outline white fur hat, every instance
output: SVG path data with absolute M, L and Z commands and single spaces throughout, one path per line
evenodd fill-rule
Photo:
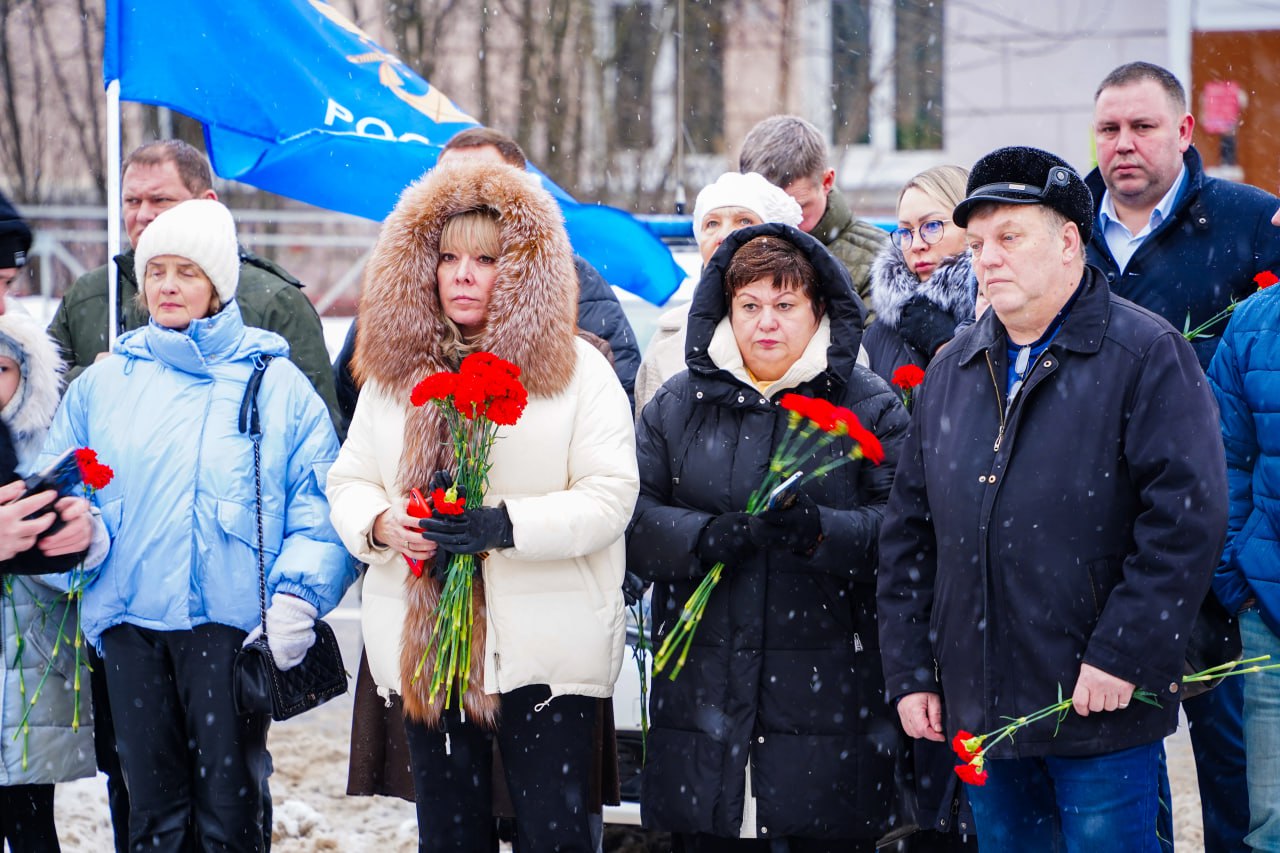
M 708 213 L 721 207 L 739 207 L 747 209 L 758 215 L 763 223 L 779 223 L 798 227 L 804 216 L 798 203 L 780 188 L 772 184 L 759 173 L 751 172 L 747 173 L 727 172 L 701 190 L 696 199 L 693 216 L 693 222 L 695 239 L 701 231 L 703 220 Z
M 218 201 L 209 199 L 190 199 L 166 210 L 146 226 L 135 249 L 135 273 L 139 284 L 145 281 L 145 273 L 148 262 L 158 256 L 171 255 L 188 259 L 198 265 L 212 283 L 221 302 L 225 304 L 234 299 L 238 284 L 240 260 L 234 222 L 230 211 Z

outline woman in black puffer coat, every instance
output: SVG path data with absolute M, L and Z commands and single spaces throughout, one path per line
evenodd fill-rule
M 792 851 L 869 851 L 892 824 L 897 723 L 884 695 L 875 613 L 876 539 L 908 417 L 885 382 L 855 363 L 862 335 L 861 308 L 845 269 L 818 241 L 789 226 L 765 223 L 731 234 L 706 266 L 691 307 L 686 350 L 688 370 L 667 381 L 643 412 L 637 435 L 642 491 L 628 537 L 628 568 L 654 584 L 654 646 L 675 624 L 685 602 L 715 561 L 727 565 L 697 630 L 686 665 L 676 680 L 654 678 L 642 804 L 645 826 L 675 832 L 682 850 L 752 850 L 787 840 Z M 883 444 L 886 459 L 878 466 L 861 459 L 806 485 L 794 509 L 772 511 L 767 522 L 739 512 L 765 475 L 770 457 L 787 428 L 787 413 L 776 403 L 787 391 L 819 397 L 852 410 Z M 802 466 L 809 472 L 824 460 L 850 450 L 846 438 Z
M 951 223 L 951 210 L 964 198 L 968 171 L 956 166 L 938 166 L 913 177 L 901 191 L 898 202 L 899 225 L 871 268 L 871 300 L 876 318 L 862 339 L 873 371 L 890 383 L 896 368 L 909 364 L 925 369 L 938 349 L 953 337 L 957 329 L 974 321 L 977 284 L 966 248 L 964 230 Z

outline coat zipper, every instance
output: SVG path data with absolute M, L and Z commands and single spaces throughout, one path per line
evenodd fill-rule
M 1006 412 L 999 391 L 999 384 L 996 378 L 993 362 L 992 364 L 989 350 L 984 352 L 991 379 L 992 377 L 993 384 L 993 390 L 997 398 L 997 409 L 1000 419 L 999 429 L 993 445 L 993 452 L 999 452 L 1006 426 Z

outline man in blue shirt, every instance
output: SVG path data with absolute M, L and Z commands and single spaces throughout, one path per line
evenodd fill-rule
M 1097 203 L 1097 222 L 1087 252 L 1088 262 L 1104 270 L 1113 292 L 1165 317 L 1179 331 L 1194 328 L 1256 289 L 1254 275 L 1265 270 L 1280 271 L 1280 232 L 1269 223 L 1277 208 L 1277 198 L 1259 189 L 1205 176 L 1199 154 L 1191 143 L 1194 124 L 1182 85 L 1168 70 L 1149 63 L 1135 62 L 1118 67 L 1102 81 L 1095 96 L 1094 127 L 1098 166 L 1086 179 Z M 1243 839 L 1249 830 L 1242 721 L 1243 685 L 1240 679 L 1227 679 L 1211 692 L 1183 701 L 1197 764 L 1207 853 L 1248 851 Z M 1225 320 L 1192 342 L 1202 367 L 1207 368 L 1226 325 Z

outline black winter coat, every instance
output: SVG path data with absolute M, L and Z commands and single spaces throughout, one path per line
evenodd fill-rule
M 855 363 L 861 336 L 861 308 L 845 268 L 814 239 L 789 226 L 770 224 L 735 231 L 710 260 L 692 302 L 687 341 L 687 370 L 668 381 L 644 410 L 637 432 L 641 493 L 628 539 L 628 569 L 653 582 L 653 642 L 659 646 L 708 568 L 694 553 L 702 528 L 717 514 L 741 509 L 765 475 L 769 458 L 786 430 L 787 414 L 757 389 L 717 366 L 707 349 L 717 325 L 727 312 L 722 272 L 738 246 L 755 236 L 774 235 L 803 247 L 815 267 L 832 329 L 825 370 L 791 390 L 849 407 L 882 442 L 887 456 L 878 468 L 862 459 L 804 487 L 820 508 L 824 539 L 809 558 L 772 550 L 725 569 L 696 634 L 686 667 L 673 683 L 663 674 L 654 678 L 647 763 L 643 775 L 642 810 L 647 827 L 737 837 L 743 815 L 746 767 L 750 757 L 758 837 L 876 838 L 887 828 L 893 792 L 892 767 L 898 727 L 883 694 L 874 602 L 877 534 L 907 418 L 896 397 L 879 378 Z M 828 453 L 845 454 L 850 446 L 842 439 Z
M 1256 291 L 1255 274 L 1267 270 L 1280 274 L 1280 230 L 1269 222 L 1280 203 L 1276 197 L 1254 187 L 1205 176 L 1199 152 L 1190 146 L 1183 156 L 1188 180 L 1169 217 L 1144 241 L 1121 273 L 1097 221 L 1087 252 L 1088 261 L 1106 273 L 1112 292 L 1164 317 L 1176 329 L 1195 328 L 1229 305 L 1233 299 L 1241 299 Z M 1227 323 L 1223 321 L 1193 343 L 1202 369 L 1207 370 Z M 1095 219 L 1106 189 L 1100 171 L 1095 168 L 1086 179 L 1095 201 Z
M 1036 724 L 992 749 L 992 757 L 1100 754 L 1158 740 L 1174 731 L 1188 634 L 1217 562 L 1224 539 L 1227 509 L 1224 453 L 1213 399 L 1189 345 L 1159 317 L 1111 294 L 1101 273 L 1087 266 L 1076 302 L 1045 354 L 1039 357 L 1003 426 L 1007 336 L 992 310 L 953 341 L 933 362 L 918 397 L 883 529 L 878 599 L 887 684 L 891 699 L 916 691 L 942 692 L 947 732 L 986 732 L 1071 694 L 1083 661 L 1157 694 L 1163 708 L 1135 701 L 1125 710 L 1082 717 L 1070 712 L 1055 737 L 1053 719 Z

